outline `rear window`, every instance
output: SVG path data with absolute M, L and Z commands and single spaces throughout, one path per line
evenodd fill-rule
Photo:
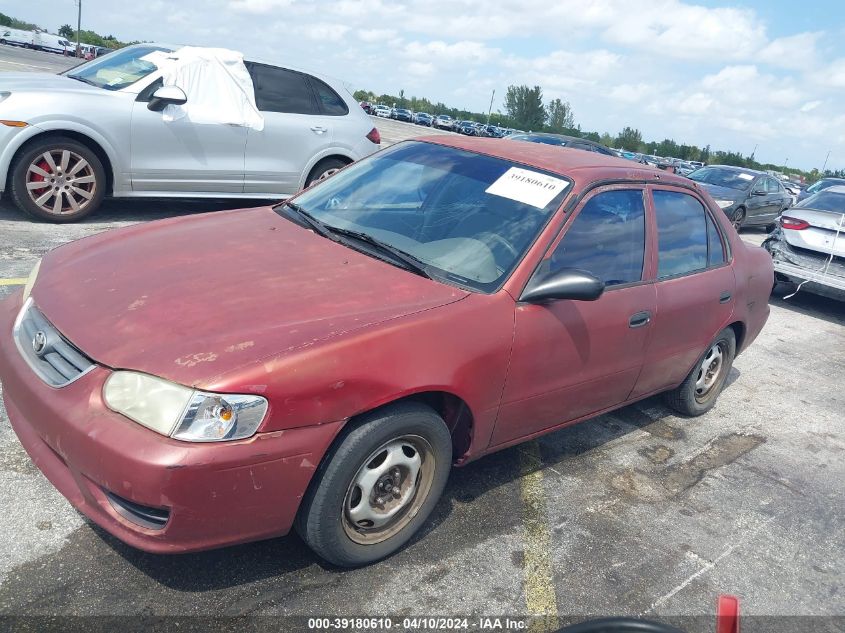
M 690 195 L 674 191 L 656 190 L 653 194 L 658 233 L 658 279 L 686 274 L 698 270 L 705 269 L 708 265 L 708 235 L 705 210 L 701 204 Z
M 349 110 L 345 102 L 331 87 L 321 80 L 312 76 L 311 79 L 316 91 L 319 104 L 323 114 L 333 116 L 342 116 L 348 114 Z
M 832 192 L 828 190 L 822 190 L 798 203 L 794 208 L 808 208 L 817 210 L 830 211 L 845 213 L 845 194 L 841 193 Z

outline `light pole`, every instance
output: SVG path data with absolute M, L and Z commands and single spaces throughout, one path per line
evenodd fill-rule
M 76 37 L 76 50 L 75 52 L 77 58 L 80 54 L 80 40 L 81 22 L 82 0 L 75 0 L 78 7 L 78 21 Z
M 488 111 L 488 115 L 486 125 L 488 125 L 489 127 L 492 108 L 492 106 L 495 94 L 495 89 L 492 91 L 490 105 Z
M 828 162 L 831 151 L 830 149 L 828 152 L 821 171 L 821 175 L 824 176 L 825 171 L 827 162 Z

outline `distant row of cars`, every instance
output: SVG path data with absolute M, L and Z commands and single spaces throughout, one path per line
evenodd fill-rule
M 439 129 L 452 131 L 469 136 L 500 138 L 523 131 L 481 123 L 469 120 L 458 120 L 446 114 L 434 115 L 424 112 L 414 112 L 409 109 L 392 107 L 381 104 L 374 104 L 364 101 L 359 104 L 365 112 L 372 115 Z
M 0 27 L 0 44 L 27 48 L 61 54 L 73 54 L 76 48 L 76 44 L 61 36 L 42 31 L 28 31 L 6 27 Z M 106 47 L 83 44 L 79 46 L 81 55 L 89 59 L 109 53 L 113 50 Z

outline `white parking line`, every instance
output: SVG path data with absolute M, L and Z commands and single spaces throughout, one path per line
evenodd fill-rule
M 2 60 L 4 61 L 0 61 L 0 64 L 8 64 L 30 68 L 34 68 L 46 70 L 54 70 L 53 68 L 44 66 L 40 66 L 35 64 L 14 62 L 6 60 Z

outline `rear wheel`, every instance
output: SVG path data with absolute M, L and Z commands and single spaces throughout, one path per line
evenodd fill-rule
M 297 531 L 316 553 L 334 565 L 348 567 L 366 565 L 391 555 L 408 542 L 428 517 L 442 493 L 450 470 L 452 454 L 451 437 L 445 423 L 430 407 L 417 403 L 400 403 L 366 415 L 343 439 L 321 465 L 303 501 L 297 520 Z
M 745 208 L 741 207 L 735 211 L 734 216 L 732 220 L 732 224 L 738 233 L 743 226 L 746 219 L 746 212 Z
M 679 387 L 666 393 L 667 404 L 676 411 L 687 416 L 699 416 L 713 407 L 718 396 L 721 392 L 731 369 L 736 350 L 736 340 L 732 327 L 722 330 Z
M 51 222 L 64 223 L 76 221 L 96 210 L 104 197 L 106 182 L 105 172 L 100 159 L 86 146 L 68 137 L 53 137 L 31 143 L 17 156 L 12 166 L 11 185 L 11 195 L 15 203 L 20 209 L 37 218 Z
M 321 161 L 313 168 L 306 182 L 306 188 L 317 182 L 322 181 L 338 172 L 348 164 L 339 159 L 329 158 Z

